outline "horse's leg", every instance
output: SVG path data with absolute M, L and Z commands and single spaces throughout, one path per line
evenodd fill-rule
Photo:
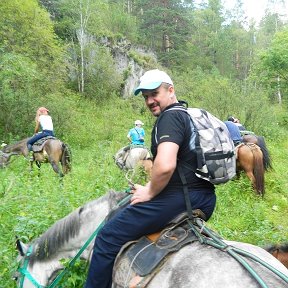
M 39 161 L 35 161 L 36 165 L 38 169 L 38 177 L 40 177 L 40 173 L 42 171 L 40 170 L 41 166 L 41 162 Z M 32 161 L 32 163 L 33 163 L 33 162 Z
M 43 151 L 45 151 L 47 155 L 48 159 L 48 161 L 51 165 L 55 173 L 56 173 L 61 177 L 65 176 L 64 175 L 61 170 L 59 164 L 60 160 L 61 162 L 62 149 L 62 145 L 60 141 L 59 140 L 53 141 L 48 140 L 45 144 Z
M 240 147 L 239 146 L 238 153 L 237 165 L 238 171 L 243 170 L 251 182 L 252 186 L 254 191 L 256 191 L 256 180 L 254 176 L 253 169 L 254 159 L 253 154 L 250 147 L 249 148 L 249 144 L 246 144 Z
M 55 173 L 56 173 L 61 177 L 65 176 L 64 175 L 61 170 L 59 166 L 56 162 L 57 161 L 51 160 L 49 158 L 49 161 Z
M 252 170 L 248 170 L 250 171 L 245 171 L 245 172 L 247 176 L 250 180 L 252 184 L 252 188 L 253 186 L 254 191 L 257 191 L 256 186 L 256 180 L 255 178 Z
M 142 160 L 142 164 L 144 168 L 146 175 L 148 179 L 146 180 L 150 180 L 151 178 L 152 169 L 153 165 L 152 160 Z

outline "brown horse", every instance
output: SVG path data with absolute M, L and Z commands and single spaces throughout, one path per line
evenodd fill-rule
M 33 163 L 34 161 L 40 170 L 41 163 L 50 163 L 54 171 L 61 177 L 68 173 L 71 169 L 71 165 L 72 157 L 71 152 L 69 146 L 56 138 L 52 138 L 45 141 L 41 147 L 41 150 L 37 151 L 33 151 L 33 159 L 29 159 L 30 160 L 31 170 L 33 167 Z M 1 150 L 0 157 L 0 167 L 4 167 L 8 165 L 10 161 L 11 156 L 16 155 L 21 155 L 28 159 L 29 155 L 29 152 L 27 146 L 27 141 L 31 138 L 26 138 L 14 144 L 7 145 Z M 62 172 L 59 166 L 60 161 L 62 168 Z
M 272 245 L 264 249 L 273 255 L 276 258 L 288 269 L 288 243 L 284 243 L 286 244 L 280 244 Z
M 264 194 L 264 176 L 265 168 L 263 159 L 263 154 L 259 146 L 253 143 L 242 143 L 236 147 L 237 163 L 237 174 L 239 175 L 240 171 L 243 170 L 249 178 L 251 180 L 253 188 L 257 194 L 263 196 Z
M 266 171 L 270 169 L 272 169 L 270 154 L 267 148 L 264 137 L 262 136 L 257 136 L 253 134 L 247 134 L 243 136 L 243 142 L 246 143 L 253 143 L 259 146 L 262 152 L 263 156 L 263 162 L 265 170 Z

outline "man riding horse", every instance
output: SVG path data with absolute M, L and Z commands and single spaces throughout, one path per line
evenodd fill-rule
M 157 232 L 163 228 L 174 218 L 181 213 L 186 211 L 186 205 L 183 194 L 183 185 L 177 170 L 178 159 L 194 159 L 195 164 L 197 155 L 190 150 L 190 141 L 192 133 L 190 116 L 184 111 L 176 110 L 163 114 L 157 125 L 157 135 L 155 135 L 155 126 L 152 132 L 152 141 L 151 150 L 154 157 L 154 162 L 151 179 L 145 186 L 137 185 L 133 186 L 131 202 L 112 217 L 102 228 L 96 238 L 85 288 L 110 288 L 112 283 L 112 270 L 116 256 L 123 245 L 129 241 L 135 240 L 146 234 Z M 175 94 L 174 85 L 171 79 L 165 72 L 155 69 L 146 72 L 140 79 L 140 84 L 134 94 L 138 95 L 141 91 L 147 107 L 156 118 L 168 108 L 179 106 L 183 107 L 178 101 Z M 193 171 L 187 171 L 188 187 L 187 206 L 189 202 L 191 209 L 201 209 L 208 220 L 211 216 L 215 208 L 216 198 L 213 184 L 203 179 L 198 178 Z

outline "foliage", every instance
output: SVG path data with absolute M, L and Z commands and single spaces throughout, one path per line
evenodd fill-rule
M 14 137 L 27 135 L 28 131 L 33 131 L 34 112 L 37 106 L 43 106 L 43 102 L 47 103 L 48 94 L 63 90 L 64 82 L 64 70 L 62 49 L 59 45 L 53 32 L 53 27 L 46 11 L 38 7 L 36 1 L 32 0 L 21 1 L 21 5 L 16 1 L 1 1 L 0 6 L 0 23 L 2 28 L 0 32 L 0 83 L 1 89 L 0 102 L 1 106 L 0 125 L 0 135 L 6 135 L 5 139 L 10 132 Z M 23 127 L 24 122 L 27 126 Z
M 39 7 L 36 0 L 27 0 L 21 1 L 21 4 L 16 1 L 7 1 L 5 0 L 0 2 L 0 9 L 1 13 L 0 22 L 2 28 L 0 32 L 0 44 L 4 52 L 7 52 L 24 55 L 36 64 L 39 72 L 46 75 L 41 80 L 46 84 L 41 87 L 47 86 L 51 89 L 55 89 L 63 76 L 62 48 L 58 44 L 56 37 L 53 31 L 53 25 L 49 18 L 48 13 Z
M 44 232 L 55 222 L 83 204 L 104 194 L 110 189 L 123 192 L 128 186 L 124 173 L 114 163 L 112 157 L 118 149 L 126 145 L 127 137 L 127 132 L 137 118 L 141 119 L 145 124 L 148 145 L 150 132 L 155 119 L 146 111 L 143 100 L 139 97 L 135 97 L 131 100 L 127 100 L 116 98 L 99 105 L 92 100 L 77 96 L 70 95 L 74 100 L 69 102 L 66 98 L 62 99 L 71 117 L 68 129 L 63 136 L 71 148 L 73 156 L 72 172 L 64 177 L 62 186 L 50 165 L 42 165 L 40 178 L 36 170 L 29 172 L 29 163 L 22 157 L 14 158 L 10 166 L 5 169 L 0 170 L 0 196 L 1 200 L 0 213 L 0 224 L 2 233 L 0 235 L 0 286 L 4 288 L 14 287 L 11 277 L 17 266 L 15 259 L 17 253 L 15 249 L 15 235 L 19 236 L 22 241 L 26 243 L 33 240 Z M 245 175 L 226 184 L 217 186 L 217 206 L 214 214 L 208 225 L 217 231 L 227 239 L 247 242 L 262 246 L 272 243 L 280 243 L 287 240 L 288 232 L 288 223 L 286 218 L 288 195 L 288 185 L 286 171 L 287 127 L 283 126 L 285 119 L 285 110 L 276 112 L 282 113 L 282 118 L 278 119 L 283 125 L 275 128 L 278 132 L 283 128 L 283 137 L 273 141 L 266 141 L 272 156 L 274 170 L 266 173 L 266 193 L 263 199 L 256 196 L 253 191 L 249 180 Z M 79 261 L 72 270 L 72 275 L 65 279 L 64 287 L 82 287 L 85 279 L 87 264 Z M 140 183 L 141 179 L 136 177 L 133 181 Z
M 112 156 L 120 148 L 127 144 L 127 131 L 137 117 L 145 123 L 145 131 L 148 136 L 155 120 L 147 111 L 141 97 L 120 99 L 122 85 L 129 75 L 135 72 L 129 64 L 122 75 L 117 71 L 113 55 L 119 41 L 132 40 L 132 46 L 128 55 L 132 63 L 140 64 L 143 69 L 162 67 L 171 74 L 176 87 L 178 99 L 187 100 L 191 106 L 205 108 L 223 120 L 230 114 L 237 116 L 248 129 L 265 136 L 272 155 L 274 169 L 266 174 L 266 194 L 262 200 L 254 195 L 247 178 L 243 174 L 239 179 L 217 187 L 218 200 L 216 210 L 209 224 L 225 237 L 232 240 L 245 241 L 259 245 L 287 241 L 288 232 L 287 213 L 288 185 L 286 177 L 287 139 L 287 105 L 274 105 L 277 89 L 281 88 L 283 103 L 287 104 L 287 23 L 280 21 L 278 15 L 266 13 L 257 30 L 252 24 L 248 31 L 241 10 L 241 2 L 233 15 L 223 13 L 221 1 L 213 0 L 196 7 L 194 1 L 108 0 L 98 1 L 76 0 L 1 0 L 0 5 L 0 91 L 0 141 L 12 142 L 28 136 L 33 132 L 35 109 L 40 106 L 48 106 L 53 118 L 56 135 L 71 146 L 74 161 L 72 173 L 65 176 L 62 187 L 49 165 L 42 165 L 40 178 L 36 170 L 30 173 L 26 159 L 14 157 L 9 168 L 0 170 L 0 228 L 5 232 L 0 234 L 0 287 L 13 287 L 11 276 L 16 267 L 14 243 L 16 233 L 25 243 L 30 241 L 41 234 L 56 221 L 84 203 L 102 195 L 110 188 L 120 191 L 127 188 L 127 182 L 123 174 L 113 162 Z M 83 263 L 79 262 L 65 284 L 68 287 L 81 287 L 85 278 Z M 139 44 L 144 45 L 141 49 L 147 52 L 147 47 L 157 52 L 159 61 L 136 52 Z M 84 68 L 85 91 L 81 96 L 72 91 L 78 91 L 82 63 Z M 84 32 L 81 46 L 77 37 L 82 26 Z M 86 27 L 81 20 L 81 16 L 87 16 Z M 277 78 L 281 75 L 280 88 Z M 142 174 L 135 181 L 141 181 Z M 168 43 L 163 42 L 167 35 Z
M 37 84 L 39 80 L 36 65 L 28 58 L 18 54 L 10 53 L 0 54 L 0 84 L 1 88 L 0 103 L 1 108 L 0 121 L 0 133 L 1 135 L 12 133 L 18 135 L 23 128 L 21 123 L 29 123 L 29 113 L 27 113 L 33 105 L 33 99 L 37 93 L 38 89 Z
M 146 0 L 144 1 L 140 1 L 136 4 L 135 15 L 137 15 L 139 24 L 139 42 L 144 44 L 152 50 L 156 51 L 162 64 L 168 67 L 178 66 L 180 62 L 186 61 L 188 54 L 185 48 L 186 44 L 190 37 L 191 24 L 189 26 L 191 6 L 185 5 L 187 1 L 168 0 L 164 1 L 156 1 Z
M 123 5 L 120 3 L 113 3 L 111 4 L 110 4 L 105 14 L 103 12 L 103 19 L 104 25 L 108 31 L 114 35 L 120 35 L 122 39 L 124 37 L 128 39 L 129 41 L 134 42 L 137 40 L 137 24 L 136 17 L 130 14 L 126 13 L 127 12 L 123 9 Z
M 275 116 L 271 111 L 271 107 L 264 92 L 255 88 L 253 84 L 248 81 L 244 83 L 233 81 L 221 76 L 216 70 L 209 74 L 204 72 L 199 68 L 196 70 L 188 70 L 176 73 L 174 76 L 176 88 L 176 94 L 178 95 L 178 99 L 187 101 L 191 107 L 196 107 L 203 108 L 212 113 L 220 119 L 225 120 L 231 115 L 236 115 L 247 128 L 248 129 L 258 134 L 268 136 L 271 131 L 267 132 L 267 122 L 272 123 L 276 121 Z
M 113 97 L 120 90 L 121 76 L 117 71 L 115 63 L 113 58 L 110 53 L 108 49 L 97 44 L 90 43 L 90 44 L 86 46 L 84 52 L 85 58 L 85 62 L 90 63 L 86 65 L 85 72 L 85 86 L 84 95 L 88 98 L 90 98 L 100 102 L 106 101 L 108 97 L 109 98 Z M 70 83 L 69 87 L 77 91 L 78 89 L 80 74 L 80 64 L 77 60 L 77 51 L 73 50 L 73 53 L 71 48 L 71 53 L 76 60 L 75 65 L 69 65 L 69 73 Z
M 261 69 L 262 71 L 262 83 L 269 87 L 274 91 L 278 89 L 282 90 L 283 95 L 287 94 L 288 90 L 287 79 L 288 81 L 288 31 L 287 29 L 280 32 L 276 33 L 269 49 L 261 53 L 261 61 L 258 70 Z
M 138 64 L 142 67 L 144 67 L 147 69 L 154 69 L 158 67 L 158 65 L 160 69 L 160 64 L 157 63 L 156 59 L 152 57 L 153 56 L 139 54 L 138 52 L 132 49 L 128 52 L 128 55 L 134 62 Z

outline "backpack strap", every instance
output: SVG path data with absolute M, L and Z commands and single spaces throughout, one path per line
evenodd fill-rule
M 193 213 L 191 204 L 189 196 L 188 184 L 183 169 L 183 165 L 184 167 L 189 165 L 189 169 L 191 170 L 191 167 L 188 163 L 181 161 L 180 162 L 178 158 L 177 165 L 177 170 L 179 174 L 181 181 L 183 185 L 183 189 L 185 202 L 188 216 L 189 219 L 193 219 Z M 202 151 L 200 145 L 200 139 L 198 133 L 196 133 L 195 145 L 197 153 L 197 165 L 198 167 L 202 167 Z M 174 106 L 176 107 L 171 107 L 171 108 L 164 111 L 164 113 L 169 111 L 176 110 L 185 112 L 187 114 L 191 121 L 193 126 L 195 127 L 194 123 L 193 123 L 192 119 L 187 111 L 187 108 L 183 106 Z M 160 119 L 161 115 L 159 116 L 157 120 L 155 126 L 156 131 L 155 134 L 155 138 L 157 144 L 157 138 L 157 126 L 158 122 Z M 192 170 L 195 174 L 195 169 L 192 169 Z
M 176 110 L 185 112 L 188 116 L 194 128 L 196 137 L 195 138 L 195 152 L 197 156 L 196 158 L 197 160 L 197 168 L 200 169 L 203 167 L 203 160 L 202 149 L 200 145 L 200 139 L 196 126 L 193 121 L 192 117 L 189 114 L 186 107 L 184 106 L 175 106 L 164 111 L 164 113 L 168 111 Z M 188 167 L 191 171 L 191 164 L 190 166 L 187 162 L 187 165 L 184 166 Z M 192 166 L 192 170 L 195 174 L 196 171 Z M 181 163 L 183 162 L 185 161 L 181 161 Z M 204 175 L 202 176 L 206 176 L 208 175 Z M 198 171 L 197 172 L 198 174 Z
M 185 202 L 188 216 L 189 219 L 193 219 L 193 213 L 191 204 L 189 196 L 188 185 L 187 181 L 185 176 L 181 165 L 178 164 L 180 164 L 178 161 L 177 169 L 183 185 L 183 189 Z

